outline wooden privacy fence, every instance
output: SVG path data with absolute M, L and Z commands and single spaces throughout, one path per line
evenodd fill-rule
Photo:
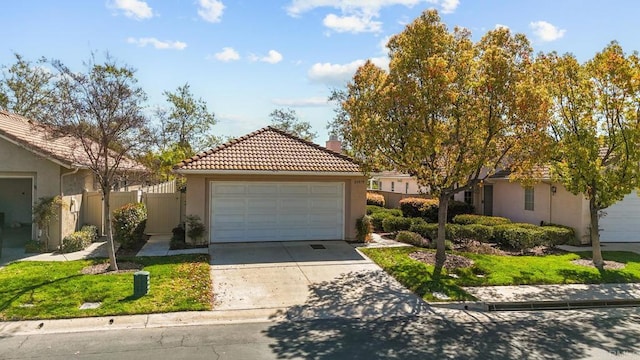
M 172 229 L 179 224 L 184 221 L 184 214 L 186 206 L 185 194 L 180 192 L 154 193 L 149 193 L 138 190 L 132 191 L 115 191 L 110 193 L 110 207 L 111 211 L 119 208 L 128 203 L 135 203 L 142 202 L 146 205 L 148 218 L 145 230 L 146 234 L 170 234 Z M 85 192 L 82 205 L 83 224 L 97 225 L 99 233 L 104 235 L 106 231 L 106 220 L 103 209 L 103 197 L 101 191 L 94 191 L 90 192 Z M 170 187 L 165 190 L 171 190 Z

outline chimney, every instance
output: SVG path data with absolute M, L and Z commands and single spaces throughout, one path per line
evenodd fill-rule
M 326 143 L 326 148 L 333 151 L 337 153 L 341 153 L 342 151 L 342 146 L 341 142 L 336 135 L 331 135 L 329 139 Z

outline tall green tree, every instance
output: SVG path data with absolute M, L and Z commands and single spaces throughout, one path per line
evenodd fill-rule
M 111 191 L 122 172 L 135 165 L 130 159 L 143 151 L 150 143 L 150 134 L 142 107 L 147 98 L 145 92 L 138 86 L 134 69 L 125 65 L 120 65 L 108 55 L 103 63 L 98 63 L 93 54 L 89 61 L 85 63 L 86 71 L 77 72 L 72 70 L 59 61 L 54 61 L 53 66 L 58 71 L 60 95 L 55 105 L 45 118 L 45 122 L 53 126 L 63 135 L 69 135 L 79 140 L 83 150 L 83 157 L 75 160 L 79 163 L 85 164 L 90 168 L 97 178 L 104 197 L 103 204 L 107 227 L 107 239 L 111 270 L 118 270 L 113 240 L 112 219 L 109 199 Z
M 163 94 L 169 104 L 169 109 L 157 111 L 156 114 L 161 123 L 161 138 L 163 142 L 163 146 L 171 147 L 176 144 L 183 149 L 188 152 L 201 151 L 213 145 L 210 143 L 216 121 L 214 113 L 209 111 L 205 100 L 201 98 L 196 99 L 190 88 L 190 84 L 186 83 L 178 87 L 174 92 L 164 91 Z
M 435 276 L 439 275 L 445 260 L 445 227 L 448 201 L 455 193 L 473 188 L 498 169 L 509 169 L 524 180 L 530 176 L 539 152 L 545 149 L 549 102 L 528 41 L 524 35 L 510 33 L 508 29 L 498 29 L 487 32 L 477 43 L 472 42 L 470 31 L 456 27 L 451 33 L 435 11 L 431 10 L 424 13 L 388 42 L 390 53 L 389 72 L 369 62 L 360 67 L 347 87 L 346 99 L 341 104 L 347 116 L 344 132 L 353 148 L 355 157 L 362 161 L 366 169 L 391 169 L 408 173 L 416 177 L 420 185 L 430 188 L 440 201 Z
M 0 107 L 11 112 L 36 120 L 42 120 L 55 102 L 57 97 L 54 72 L 48 69 L 49 64 L 47 59 L 43 57 L 33 61 L 28 60 L 18 53 L 14 53 L 16 62 L 9 66 L 2 66 L 2 79 L 0 79 Z
M 276 128 L 308 141 L 313 141 L 317 135 L 312 129 L 311 124 L 307 121 L 302 121 L 298 116 L 295 110 L 289 108 L 287 109 L 274 109 L 269 115 L 271 119 L 271 125 Z
M 580 64 L 574 56 L 551 54 L 546 58 L 549 88 L 554 100 L 551 134 L 555 142 L 555 150 L 552 163 L 555 176 L 571 193 L 584 195 L 589 200 L 590 226 L 590 238 L 593 249 L 593 261 L 595 266 L 602 269 L 604 264 L 600 248 L 599 219 L 601 212 L 640 186 L 640 75 L 640 61 L 637 54 L 626 55 L 618 43 L 613 42 L 584 64 Z

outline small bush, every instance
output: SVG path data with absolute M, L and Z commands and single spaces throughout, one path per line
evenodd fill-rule
M 458 201 L 449 201 L 447 213 L 447 222 L 451 222 L 454 217 L 459 215 L 466 214 L 472 214 L 474 210 L 473 206 L 464 202 Z
M 445 250 L 449 251 L 453 250 L 453 243 L 449 240 L 445 240 Z M 437 246 L 436 241 L 431 241 L 429 247 L 433 249 L 437 249 Z
M 201 243 L 206 232 L 205 226 L 198 215 L 190 215 L 186 216 L 187 232 L 186 230 L 186 235 L 193 240 L 195 244 Z
M 186 239 L 186 233 L 184 228 L 181 224 L 176 227 L 172 229 L 172 237 L 170 241 L 170 250 L 184 249 L 189 247 L 188 246 L 185 241 Z
M 146 206 L 142 203 L 129 203 L 113 211 L 113 227 L 115 240 L 119 242 L 124 249 L 131 249 L 146 241 L 144 237 L 144 232 L 146 224 L 147 215 Z
M 383 207 L 385 206 L 385 201 L 384 196 L 376 193 L 367 192 L 366 197 L 367 205 L 373 205 Z
M 429 247 L 430 242 L 423 237 L 419 234 L 413 232 L 407 231 L 400 231 L 395 238 L 396 241 L 412 245 L 414 246 L 426 248 Z
M 506 224 L 504 225 L 499 225 L 494 227 L 494 237 L 496 241 L 500 246 L 513 248 L 513 249 L 522 251 L 545 243 L 545 233 L 537 226 L 529 224 Z
M 64 253 L 79 251 L 86 249 L 91 243 L 97 240 L 97 227 L 92 225 L 86 225 L 81 228 L 80 232 L 79 230 L 67 236 L 63 239 L 61 247 L 61 251 Z
M 356 220 L 356 240 L 360 242 L 367 242 L 371 240 L 371 233 L 373 229 L 372 221 L 370 216 L 366 215 Z
M 382 222 L 383 230 L 386 232 L 397 232 L 403 230 L 409 230 L 412 224 L 412 219 L 408 218 L 393 216 L 385 218 Z
M 572 243 L 575 242 L 575 233 L 574 229 L 569 227 L 557 225 L 545 225 L 539 228 L 544 232 L 545 236 L 546 246 L 553 246 Z
M 366 208 L 366 213 L 367 215 L 371 215 L 378 212 L 385 210 L 385 208 L 375 205 L 367 205 Z
M 413 224 L 409 229 L 409 231 L 414 232 L 419 234 L 423 237 L 427 239 L 434 240 L 437 236 L 438 224 L 432 223 L 427 223 L 425 222 L 423 223 L 418 222 Z
M 95 242 L 99 239 L 97 226 L 93 225 L 84 225 L 81 229 L 80 231 L 83 232 L 87 233 L 87 235 L 91 240 L 89 241 L 94 242 Z
M 473 224 L 477 224 L 489 226 L 494 226 L 498 225 L 512 223 L 509 219 L 502 217 L 486 216 L 482 215 L 468 214 L 460 214 L 453 217 L 452 222 L 463 225 Z
M 456 241 L 466 242 L 474 240 L 483 243 L 490 242 L 494 236 L 494 232 L 492 227 L 484 225 L 478 224 L 470 224 L 466 225 L 450 224 L 451 225 L 458 225 L 457 231 L 456 238 L 450 239 Z
M 28 240 L 25 244 L 25 253 L 42 253 L 46 251 L 46 247 L 44 242 L 36 240 Z
M 435 208 L 435 218 L 437 222 L 437 216 L 438 200 L 434 199 L 416 198 L 411 197 L 400 200 L 400 209 L 405 217 L 421 217 L 429 219 L 433 218 L 433 212 Z

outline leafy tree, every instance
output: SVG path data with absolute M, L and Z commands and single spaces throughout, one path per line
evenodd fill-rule
M 164 91 L 163 94 L 170 105 L 170 109 L 156 111 L 157 116 L 161 122 L 161 138 L 165 146 L 171 147 L 173 144 L 177 144 L 187 152 L 193 154 L 194 151 L 200 151 L 211 146 L 210 144 L 212 128 L 216 123 L 215 117 L 213 112 L 209 112 L 205 101 L 201 98 L 196 99 L 192 93 L 189 84 L 185 83 L 184 85 L 177 88 L 175 92 Z
M 288 108 L 290 109 L 274 109 L 269 115 L 271 119 L 271 125 L 276 128 L 308 141 L 313 141 L 317 135 L 312 129 L 311 124 L 307 121 L 300 120 L 295 110 Z
M 0 107 L 11 112 L 36 120 L 40 120 L 44 118 L 45 114 L 56 100 L 55 76 L 53 72 L 49 71 L 46 67 L 48 63 L 47 59 L 43 57 L 34 62 L 27 60 L 20 54 L 14 53 L 16 61 L 12 66 L 2 66 L 2 73 L 3 77 L 0 81 Z
M 640 60 L 637 54 L 626 56 L 619 44 L 613 42 L 585 64 L 580 64 L 573 55 L 550 54 L 546 59 L 549 79 L 547 83 L 554 100 L 551 131 L 556 146 L 552 162 L 555 177 L 573 194 L 582 194 L 589 200 L 590 224 L 590 238 L 593 249 L 593 262 L 596 267 L 603 269 L 603 260 L 600 247 L 599 228 L 599 213 L 624 197 L 640 185 L 640 117 L 638 113 L 640 106 Z
M 336 136 L 342 143 L 342 148 L 345 153 L 352 155 L 351 146 L 349 142 L 349 135 L 344 133 L 348 128 L 347 126 L 349 118 L 347 113 L 342 105 L 342 104 L 347 98 L 347 92 L 343 89 L 332 89 L 328 100 L 336 105 L 334 109 L 334 118 L 329 121 L 326 126 L 330 136 Z
M 76 161 L 88 166 L 96 176 L 104 197 L 103 203 L 107 226 L 108 250 L 111 270 L 117 270 L 113 239 L 112 219 L 109 199 L 111 190 L 116 182 L 119 174 L 138 165 L 129 159 L 139 153 L 148 145 L 150 138 L 146 119 L 143 114 L 142 104 L 146 101 L 146 94 L 137 84 L 134 70 L 127 66 L 121 66 L 108 55 L 102 64 L 97 63 L 93 54 L 86 65 L 86 72 L 75 72 L 59 61 L 54 61 L 53 66 L 59 73 L 60 80 L 58 84 L 60 91 L 60 96 L 55 106 L 45 120 L 62 134 L 77 138 L 82 147 L 84 156 Z
M 439 275 L 445 260 L 445 225 L 449 200 L 455 193 L 472 188 L 499 169 L 510 169 L 523 181 L 530 177 L 539 153 L 545 150 L 548 105 L 547 95 L 540 87 L 542 79 L 532 56 L 532 50 L 525 36 L 520 34 L 512 35 L 507 28 L 488 31 L 477 43 L 472 42 L 470 32 L 465 29 L 457 28 L 451 33 L 441 21 L 435 10 L 425 12 L 389 41 L 390 63 L 388 72 L 368 62 L 361 66 L 348 86 L 342 106 L 347 116 L 344 133 L 352 146 L 355 157 L 362 161 L 366 169 L 392 169 L 408 173 L 416 177 L 420 185 L 430 188 L 439 199 L 437 248 L 435 277 Z
M 61 196 L 57 196 L 53 197 L 40 197 L 33 207 L 33 217 L 34 221 L 44 236 L 45 242 L 45 249 L 49 249 L 50 235 L 50 224 L 52 220 L 56 220 L 58 217 L 60 209 L 65 203 Z

